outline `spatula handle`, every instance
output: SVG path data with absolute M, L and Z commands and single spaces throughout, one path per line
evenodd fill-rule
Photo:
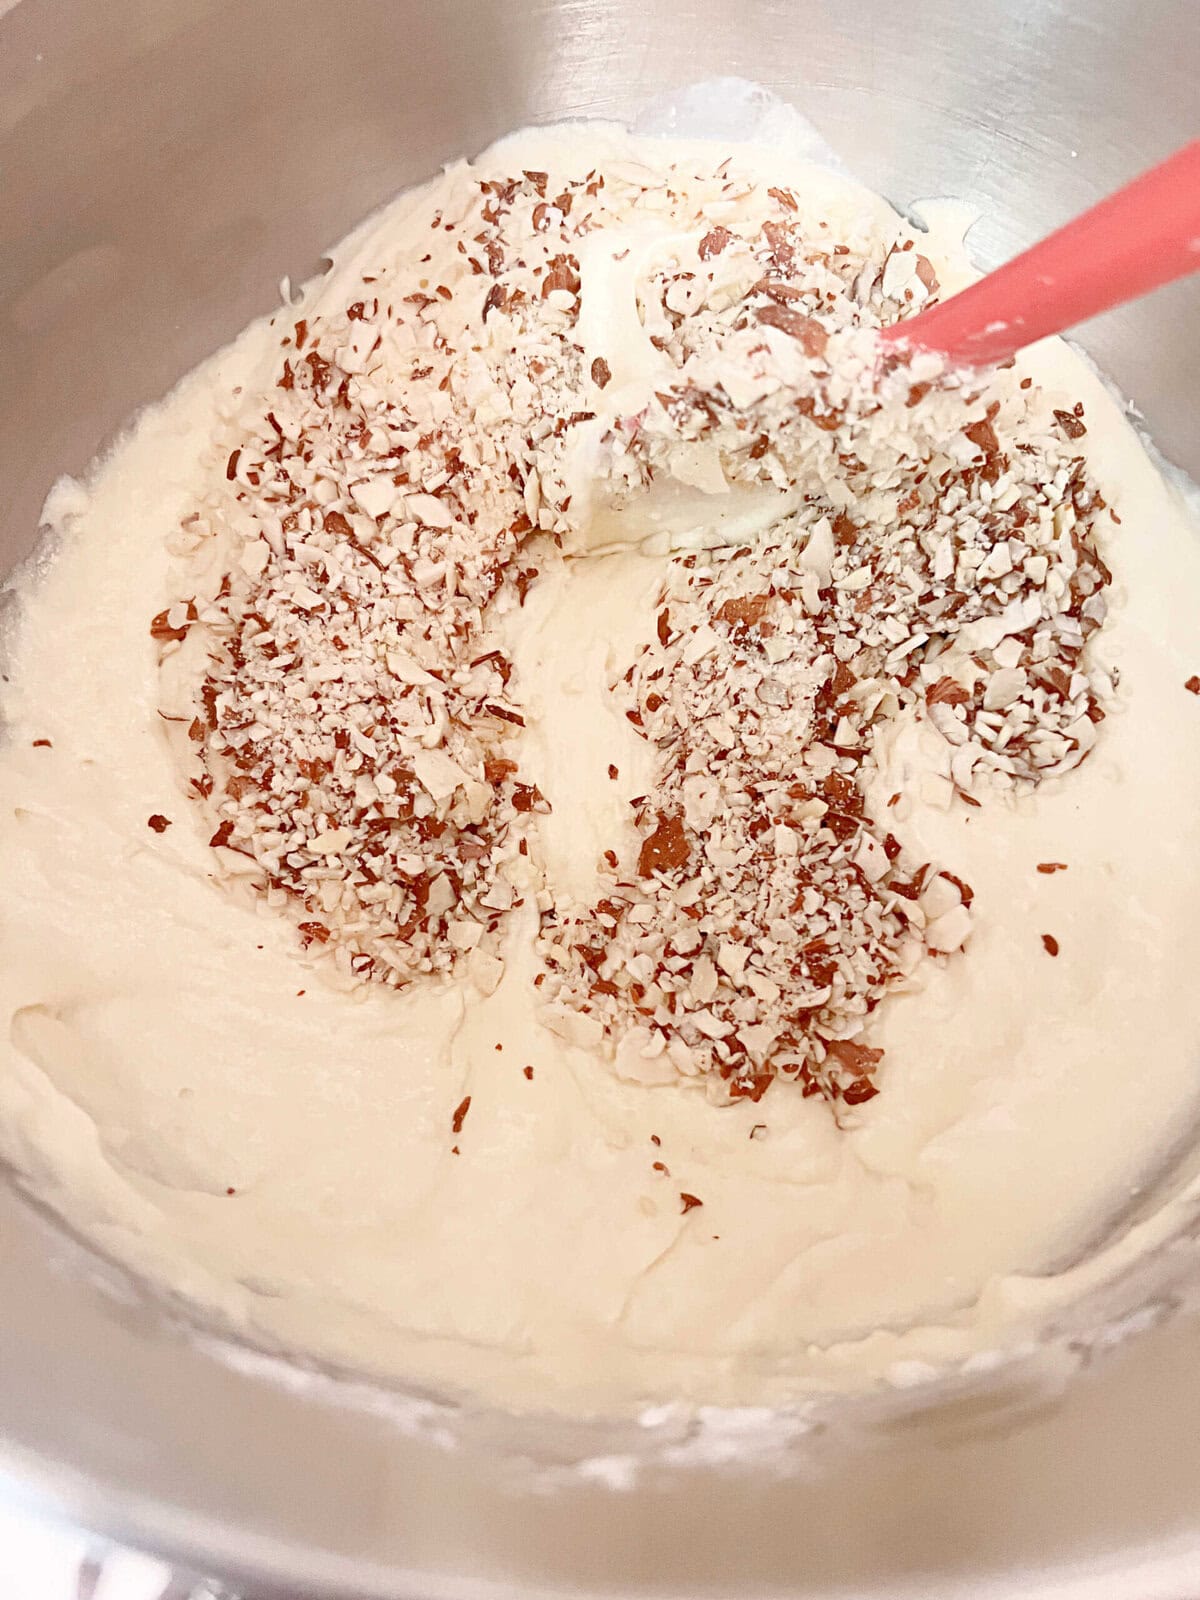
M 973 365 L 999 362 L 1043 336 L 1059 332 L 1174 279 L 1200 269 L 1200 140 L 1196 140 L 996 271 L 942 303 L 882 331 L 884 346 L 932 349 Z

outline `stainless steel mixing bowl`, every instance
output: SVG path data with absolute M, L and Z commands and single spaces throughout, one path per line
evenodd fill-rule
M 41 500 L 56 473 L 81 470 L 120 422 L 275 299 L 280 275 L 308 276 L 325 245 L 392 192 L 516 125 L 576 115 L 629 118 L 647 96 L 715 74 L 740 73 L 799 103 L 859 175 L 899 202 L 947 192 L 977 202 L 985 215 L 973 238 L 984 264 L 1000 259 L 1196 132 L 1200 10 L 1194 0 L 907 0 L 523 0 L 23 0 L 0 21 L 0 550 L 7 565 L 30 549 Z M 496 1419 L 469 1427 L 457 1452 L 404 1433 L 381 1407 L 225 1362 L 133 1292 L 116 1297 L 95 1264 L 7 1186 L 0 1191 L 0 1468 L 4 1494 L 252 1582 L 256 1593 L 456 1596 L 619 1592 L 669 1595 L 1095 1593 L 1187 1595 L 1200 1587 L 1200 1380 L 1195 1322 L 1168 1317 L 1083 1373 L 1064 1345 L 1062 1393 L 975 1381 L 957 1400 L 814 1445 L 799 1476 L 659 1465 L 635 1495 L 596 1475 L 533 1494 L 512 1458 L 524 1435 Z M 1196 473 L 1200 452 L 1192 411 L 1200 346 L 1200 285 L 1193 279 L 1085 329 L 1082 341 L 1140 407 L 1165 451 Z

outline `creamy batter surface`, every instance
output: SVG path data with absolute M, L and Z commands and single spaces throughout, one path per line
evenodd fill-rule
M 147 411 L 86 482 L 55 487 L 40 557 L 17 581 L 5 649 L 0 787 L 0 1152 L 70 1223 L 107 1252 L 268 1347 L 508 1405 L 618 1411 L 665 1399 L 753 1405 L 878 1383 L 912 1360 L 940 1365 L 1013 1341 L 1130 1250 L 1121 1219 L 1191 1127 L 1198 1107 L 1193 991 L 1200 943 L 1195 528 L 1100 381 L 1060 342 L 1035 347 L 1006 371 L 955 375 L 928 358 L 876 371 L 871 333 L 970 277 L 952 217 L 931 211 L 923 234 L 853 182 L 778 149 L 638 140 L 607 127 L 523 133 L 394 203 L 335 251 L 333 270 Z

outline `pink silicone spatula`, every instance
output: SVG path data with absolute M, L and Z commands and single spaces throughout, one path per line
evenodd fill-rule
M 936 351 L 970 366 L 1001 362 L 1038 338 L 1063 331 L 1082 321 L 1200 268 L 1200 140 L 1196 140 L 1002 267 L 938 305 L 882 330 L 885 350 L 920 349 Z

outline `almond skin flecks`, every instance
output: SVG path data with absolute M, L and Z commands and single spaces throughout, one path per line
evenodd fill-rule
M 718 255 L 726 248 L 732 237 L 730 231 L 722 226 L 718 225 L 707 232 L 701 240 L 698 249 L 699 258 L 703 261 L 709 260 Z
M 743 548 L 676 556 L 654 605 L 654 635 L 617 683 L 618 707 L 658 761 L 651 792 L 633 805 L 640 852 L 601 851 L 602 892 L 593 906 L 557 901 L 541 930 L 547 1002 L 600 1023 L 620 1074 L 660 1082 L 664 1058 L 682 1077 L 702 1077 L 711 1099 L 759 1099 L 777 1077 L 851 1108 L 874 1097 L 882 1065 L 868 1019 L 919 962 L 958 959 L 978 909 L 972 887 L 951 869 L 910 856 L 905 830 L 910 809 L 928 803 L 981 810 L 992 793 L 1024 792 L 1088 759 L 1112 682 L 1092 663 L 1087 643 L 1104 622 L 1109 572 L 1095 545 L 1094 522 L 1103 502 L 1038 391 L 1015 376 L 961 382 L 936 361 L 898 366 L 857 394 L 846 379 L 864 316 L 883 321 L 939 292 L 935 270 L 907 238 L 872 262 L 811 235 L 783 201 L 758 227 L 702 235 L 696 259 L 667 266 L 642 299 L 660 317 L 654 342 L 678 373 L 612 433 L 614 468 L 631 491 L 672 473 L 675 460 L 740 483 L 801 484 L 805 506 Z M 896 712 L 913 711 L 939 736 L 938 776 L 902 795 L 873 799 L 876 730 Z M 706 304 L 702 286 L 739 261 L 750 285 L 733 304 Z M 673 868 L 659 852 L 668 815 L 691 848 Z M 886 829 L 872 811 L 895 808 Z
M 1102 501 L 1078 452 L 1082 408 L 1053 412 L 1035 386 L 1005 373 L 961 377 L 915 358 L 867 375 L 855 363 L 879 326 L 911 314 L 939 291 L 935 272 L 904 225 L 868 245 L 837 241 L 815 223 L 804 195 L 714 170 L 660 187 L 604 164 L 588 174 L 465 174 L 453 214 L 428 197 L 425 260 L 366 275 L 294 323 L 275 379 L 245 401 L 213 448 L 209 491 L 180 535 L 192 550 L 150 631 L 163 659 L 195 664 L 195 699 L 175 734 L 218 879 L 292 921 L 297 949 L 347 986 L 403 986 L 453 974 L 490 993 L 501 980 L 507 920 L 524 905 L 540 917 L 533 1002 L 634 1080 L 700 1077 L 713 1100 L 760 1099 L 779 1078 L 841 1106 L 863 1106 L 886 1080 L 872 1018 L 921 962 L 959 960 L 979 905 L 952 866 L 926 860 L 906 831 L 914 806 L 972 807 L 1068 773 L 1095 748 L 1110 684 L 1088 647 L 1104 620 L 1109 573 L 1094 536 Z M 583 429 L 605 488 L 630 501 L 681 458 L 708 483 L 794 489 L 795 508 L 743 547 L 678 553 L 661 565 L 662 593 L 649 595 L 644 646 L 613 667 L 612 705 L 652 770 L 621 829 L 598 850 L 599 890 L 584 903 L 547 878 L 540 850 L 555 774 L 525 769 L 536 702 L 503 644 L 505 625 L 581 528 L 566 468 Z M 602 410 L 626 392 L 581 322 L 587 261 L 606 227 L 663 207 L 679 247 L 641 272 L 637 292 L 662 372 L 625 417 Z M 936 752 L 930 786 L 876 797 L 878 736 L 904 715 L 922 722 Z
M 690 852 L 681 816 L 660 814 L 657 825 L 654 830 L 643 842 L 638 864 L 639 876 L 646 877 L 658 872 L 676 869 L 685 865 L 689 858 Z

